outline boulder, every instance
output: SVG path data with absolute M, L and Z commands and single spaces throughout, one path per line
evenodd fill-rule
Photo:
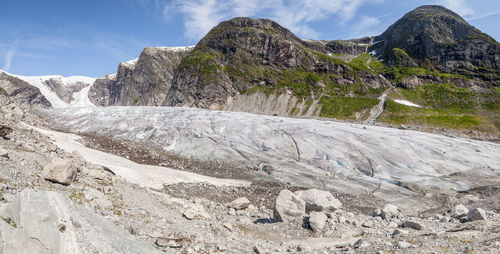
M 313 231 L 318 233 L 322 231 L 326 223 L 327 217 L 323 212 L 320 212 L 312 211 L 309 218 L 309 224 Z
M 450 221 L 450 217 L 446 216 L 444 216 L 440 219 L 440 223 L 448 223 Z
M 289 222 L 299 220 L 301 220 L 305 213 L 305 209 L 306 205 L 305 202 L 292 192 L 286 189 L 280 192 L 277 198 L 275 203 L 274 214 L 274 219 L 278 221 L 285 222 Z
M 65 159 L 59 159 L 57 158 L 53 160 L 43 168 L 43 175 L 46 180 L 65 185 L 69 185 L 76 180 L 77 172 L 77 167 L 73 164 L 71 160 Z
M 237 210 L 241 210 L 245 209 L 251 204 L 249 200 L 245 197 L 241 197 L 243 198 L 238 198 L 230 203 L 229 202 L 229 207 L 234 209 Z
M 1 146 L 0 147 L 0 157 L 7 158 L 9 158 L 8 151 Z
M 408 221 L 410 220 L 403 222 L 403 227 L 406 228 L 411 228 L 417 230 L 422 230 L 423 228 L 423 227 L 420 223 L 413 221 Z
M 384 206 L 384 207 L 381 211 L 381 217 L 386 220 L 390 220 L 390 219 L 398 216 L 399 214 L 399 210 L 397 206 L 390 204 L 388 204 Z
M 310 189 L 308 190 L 300 191 L 296 191 L 295 194 L 301 199 L 305 201 L 306 205 L 306 212 L 308 213 L 312 211 L 316 211 L 323 212 L 327 213 L 332 212 L 342 207 L 341 202 L 333 196 L 330 192 L 314 189 Z
M 178 238 L 170 238 L 160 237 L 155 240 L 155 244 L 160 247 L 181 248 L 182 246 L 182 239 Z
M 183 212 L 183 216 L 188 219 L 190 220 L 199 219 L 205 219 L 210 218 L 210 216 L 205 210 L 201 204 L 198 204 L 193 203 L 186 205 L 186 206 Z
M 75 204 L 61 193 L 52 191 L 39 191 L 31 189 L 25 189 L 17 194 L 15 200 L 6 207 L 6 221 L 12 221 L 16 228 L 3 224 L 0 219 L 0 243 L 5 253 L 114 253 L 162 253 L 149 245 L 135 238 L 129 233 L 85 207 Z M 13 252 L 5 251 L 14 246 L 22 247 Z M 26 237 L 13 235 L 3 230 L 6 229 L 19 235 L 26 235 Z M 38 251 L 39 245 L 43 246 L 42 250 Z
M 465 205 L 460 204 L 450 209 L 450 211 L 448 213 L 451 217 L 456 218 L 458 218 L 457 219 L 462 217 L 467 216 L 468 212 L 469 212 L 467 208 L 467 207 L 463 206 Z
M 5 139 L 7 135 L 11 133 L 13 130 L 13 129 L 7 126 L 1 125 L 0 126 L 0 137 Z
M 471 210 L 470 210 L 467 215 L 467 220 L 471 221 L 482 220 L 486 220 L 487 218 L 486 212 L 482 209 L 480 208 L 476 208 Z

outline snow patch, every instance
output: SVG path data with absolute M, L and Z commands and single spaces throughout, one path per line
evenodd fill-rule
M 415 107 L 422 108 L 422 106 L 418 105 L 406 100 L 395 99 L 394 101 L 397 103 L 409 106 Z

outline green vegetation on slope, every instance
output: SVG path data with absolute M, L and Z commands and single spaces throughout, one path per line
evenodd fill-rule
M 372 98 L 360 98 L 338 97 L 323 97 L 319 100 L 322 105 L 320 116 L 324 117 L 344 119 L 355 119 L 355 112 L 361 112 L 371 109 L 373 107 L 378 104 L 379 100 Z

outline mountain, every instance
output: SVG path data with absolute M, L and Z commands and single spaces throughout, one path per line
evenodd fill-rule
M 335 95 L 342 93 L 338 88 L 345 86 L 367 91 L 390 86 L 389 82 L 372 70 L 348 63 L 341 58 L 333 56 L 322 43 L 302 41 L 287 29 L 270 20 L 243 18 L 235 18 L 224 22 L 215 27 L 199 42 L 191 53 L 183 59 L 178 67 L 171 89 L 163 105 L 174 106 L 191 106 L 205 108 L 225 109 L 236 103 L 240 99 L 242 94 L 252 93 L 256 91 L 273 90 L 279 93 L 286 93 L 285 89 L 296 97 L 306 97 L 312 100 L 319 100 L 324 94 Z M 278 112 L 285 114 L 290 111 L 291 107 L 283 112 Z M 324 91 L 329 89 L 332 93 Z
M 144 49 L 138 59 L 135 59 L 128 62 L 121 63 L 116 74 L 97 80 L 90 90 L 89 96 L 94 105 L 107 106 L 126 105 L 130 106 L 141 105 L 157 106 L 161 105 L 166 95 L 170 88 L 175 69 L 183 57 L 191 51 L 191 47 L 168 48 L 164 47 L 150 47 Z
M 472 26 L 457 14 L 441 6 L 425 5 L 410 12 L 388 28 L 382 35 L 376 37 L 376 43 L 369 49 L 374 51 L 376 56 L 384 60 L 386 64 L 392 67 L 420 67 L 432 71 L 436 71 L 444 73 L 458 74 L 457 79 L 465 80 L 461 83 L 467 86 L 477 85 L 482 86 L 498 86 L 500 82 L 500 44 L 491 37 Z M 473 78 L 474 82 L 466 82 Z
M 302 39 L 274 21 L 241 17 L 222 22 L 216 26 L 194 47 L 167 48 L 163 47 L 145 48 L 139 58 L 120 64 L 116 74 L 78 84 L 65 85 L 52 76 L 23 78 L 38 89 L 54 107 L 79 106 L 180 106 L 237 111 L 271 115 L 332 118 L 359 122 L 410 127 L 433 132 L 437 129 L 451 129 L 476 138 L 498 140 L 500 135 L 500 93 L 498 89 L 500 82 L 500 48 L 498 42 L 469 24 L 457 14 L 441 6 L 426 5 L 419 7 L 405 15 L 380 35 L 349 40 L 318 41 Z M 30 92 L 35 97 L 39 96 L 36 89 Z

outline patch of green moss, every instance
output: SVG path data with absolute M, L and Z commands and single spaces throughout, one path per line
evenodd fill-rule
M 213 55 L 204 52 L 199 50 L 196 50 L 192 52 L 182 60 L 178 67 L 178 70 L 191 69 L 191 70 L 195 69 L 203 73 L 213 73 L 221 70 L 221 66 L 217 64 Z
M 364 111 L 373 107 L 379 103 L 379 99 L 369 98 L 362 98 L 340 97 L 322 97 L 319 102 L 322 106 L 320 113 L 320 116 L 325 117 L 343 119 L 355 119 L 355 113 Z

